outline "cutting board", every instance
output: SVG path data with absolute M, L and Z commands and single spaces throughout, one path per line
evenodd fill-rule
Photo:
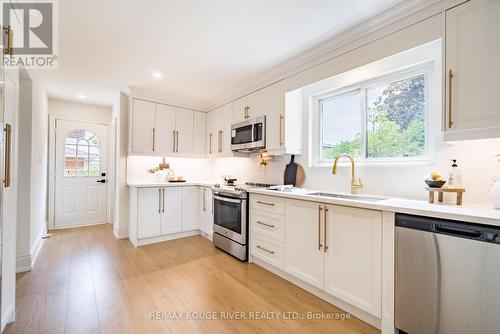
M 296 187 L 300 187 L 303 185 L 305 178 L 305 173 L 303 167 L 299 164 L 294 161 L 296 156 L 292 155 L 290 163 L 286 165 L 284 173 L 284 185 L 292 185 Z

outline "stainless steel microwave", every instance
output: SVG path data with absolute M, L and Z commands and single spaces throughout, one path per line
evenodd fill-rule
M 233 124 L 231 130 L 231 149 L 232 151 L 248 153 L 265 150 L 266 146 L 265 136 L 266 130 L 266 116 L 250 119 L 239 123 Z

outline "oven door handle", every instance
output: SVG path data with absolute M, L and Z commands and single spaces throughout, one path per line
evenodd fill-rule
M 234 199 L 226 197 L 216 196 L 218 195 L 213 195 L 213 198 L 222 201 L 234 203 L 240 204 L 243 201 L 240 199 Z

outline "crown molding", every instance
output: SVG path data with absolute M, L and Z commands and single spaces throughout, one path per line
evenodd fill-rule
M 176 97 L 165 94 L 160 94 L 132 86 L 127 86 L 121 91 L 130 97 L 133 98 L 141 99 L 172 106 L 191 110 L 195 111 L 208 112 L 207 104 L 202 102 L 190 99 Z
M 241 97 L 279 81 L 285 79 L 330 60 L 342 54 L 353 50 L 395 32 L 438 14 L 445 10 L 467 0 L 406 0 L 357 24 L 352 25 L 341 32 L 330 37 L 316 46 L 256 76 L 251 80 L 237 86 L 225 93 L 210 100 L 205 106 L 205 110 L 212 110 Z

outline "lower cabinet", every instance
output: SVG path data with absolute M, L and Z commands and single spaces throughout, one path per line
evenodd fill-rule
M 376 317 L 381 319 L 382 269 L 382 212 L 379 211 L 297 200 L 287 200 L 285 205 L 284 240 L 284 271 L 289 274 L 334 296 Z M 270 258 L 267 262 L 273 264 L 275 258 Z M 269 243 L 268 247 L 274 246 Z
M 324 274 L 324 253 L 322 247 L 322 235 L 321 231 L 322 221 L 322 205 L 318 203 L 304 201 L 286 200 L 285 233 L 285 271 L 294 276 L 318 288 L 323 288 Z
M 198 229 L 198 187 L 163 187 L 141 188 L 131 188 L 130 197 L 130 215 L 129 238 L 135 246 L 141 245 L 154 242 L 162 241 L 160 237 L 167 236 L 182 232 L 196 232 Z
M 382 263 L 381 259 L 382 247 L 382 213 L 378 211 L 340 206 L 324 205 L 323 209 L 325 233 L 324 256 L 324 290 L 330 294 L 351 304 L 377 317 L 381 318 L 381 291 Z
M 213 232 L 213 209 L 212 196 L 212 192 L 210 187 L 201 187 L 198 189 L 199 193 L 199 207 L 198 211 L 199 219 L 199 227 L 200 231 L 207 235 L 211 236 Z

